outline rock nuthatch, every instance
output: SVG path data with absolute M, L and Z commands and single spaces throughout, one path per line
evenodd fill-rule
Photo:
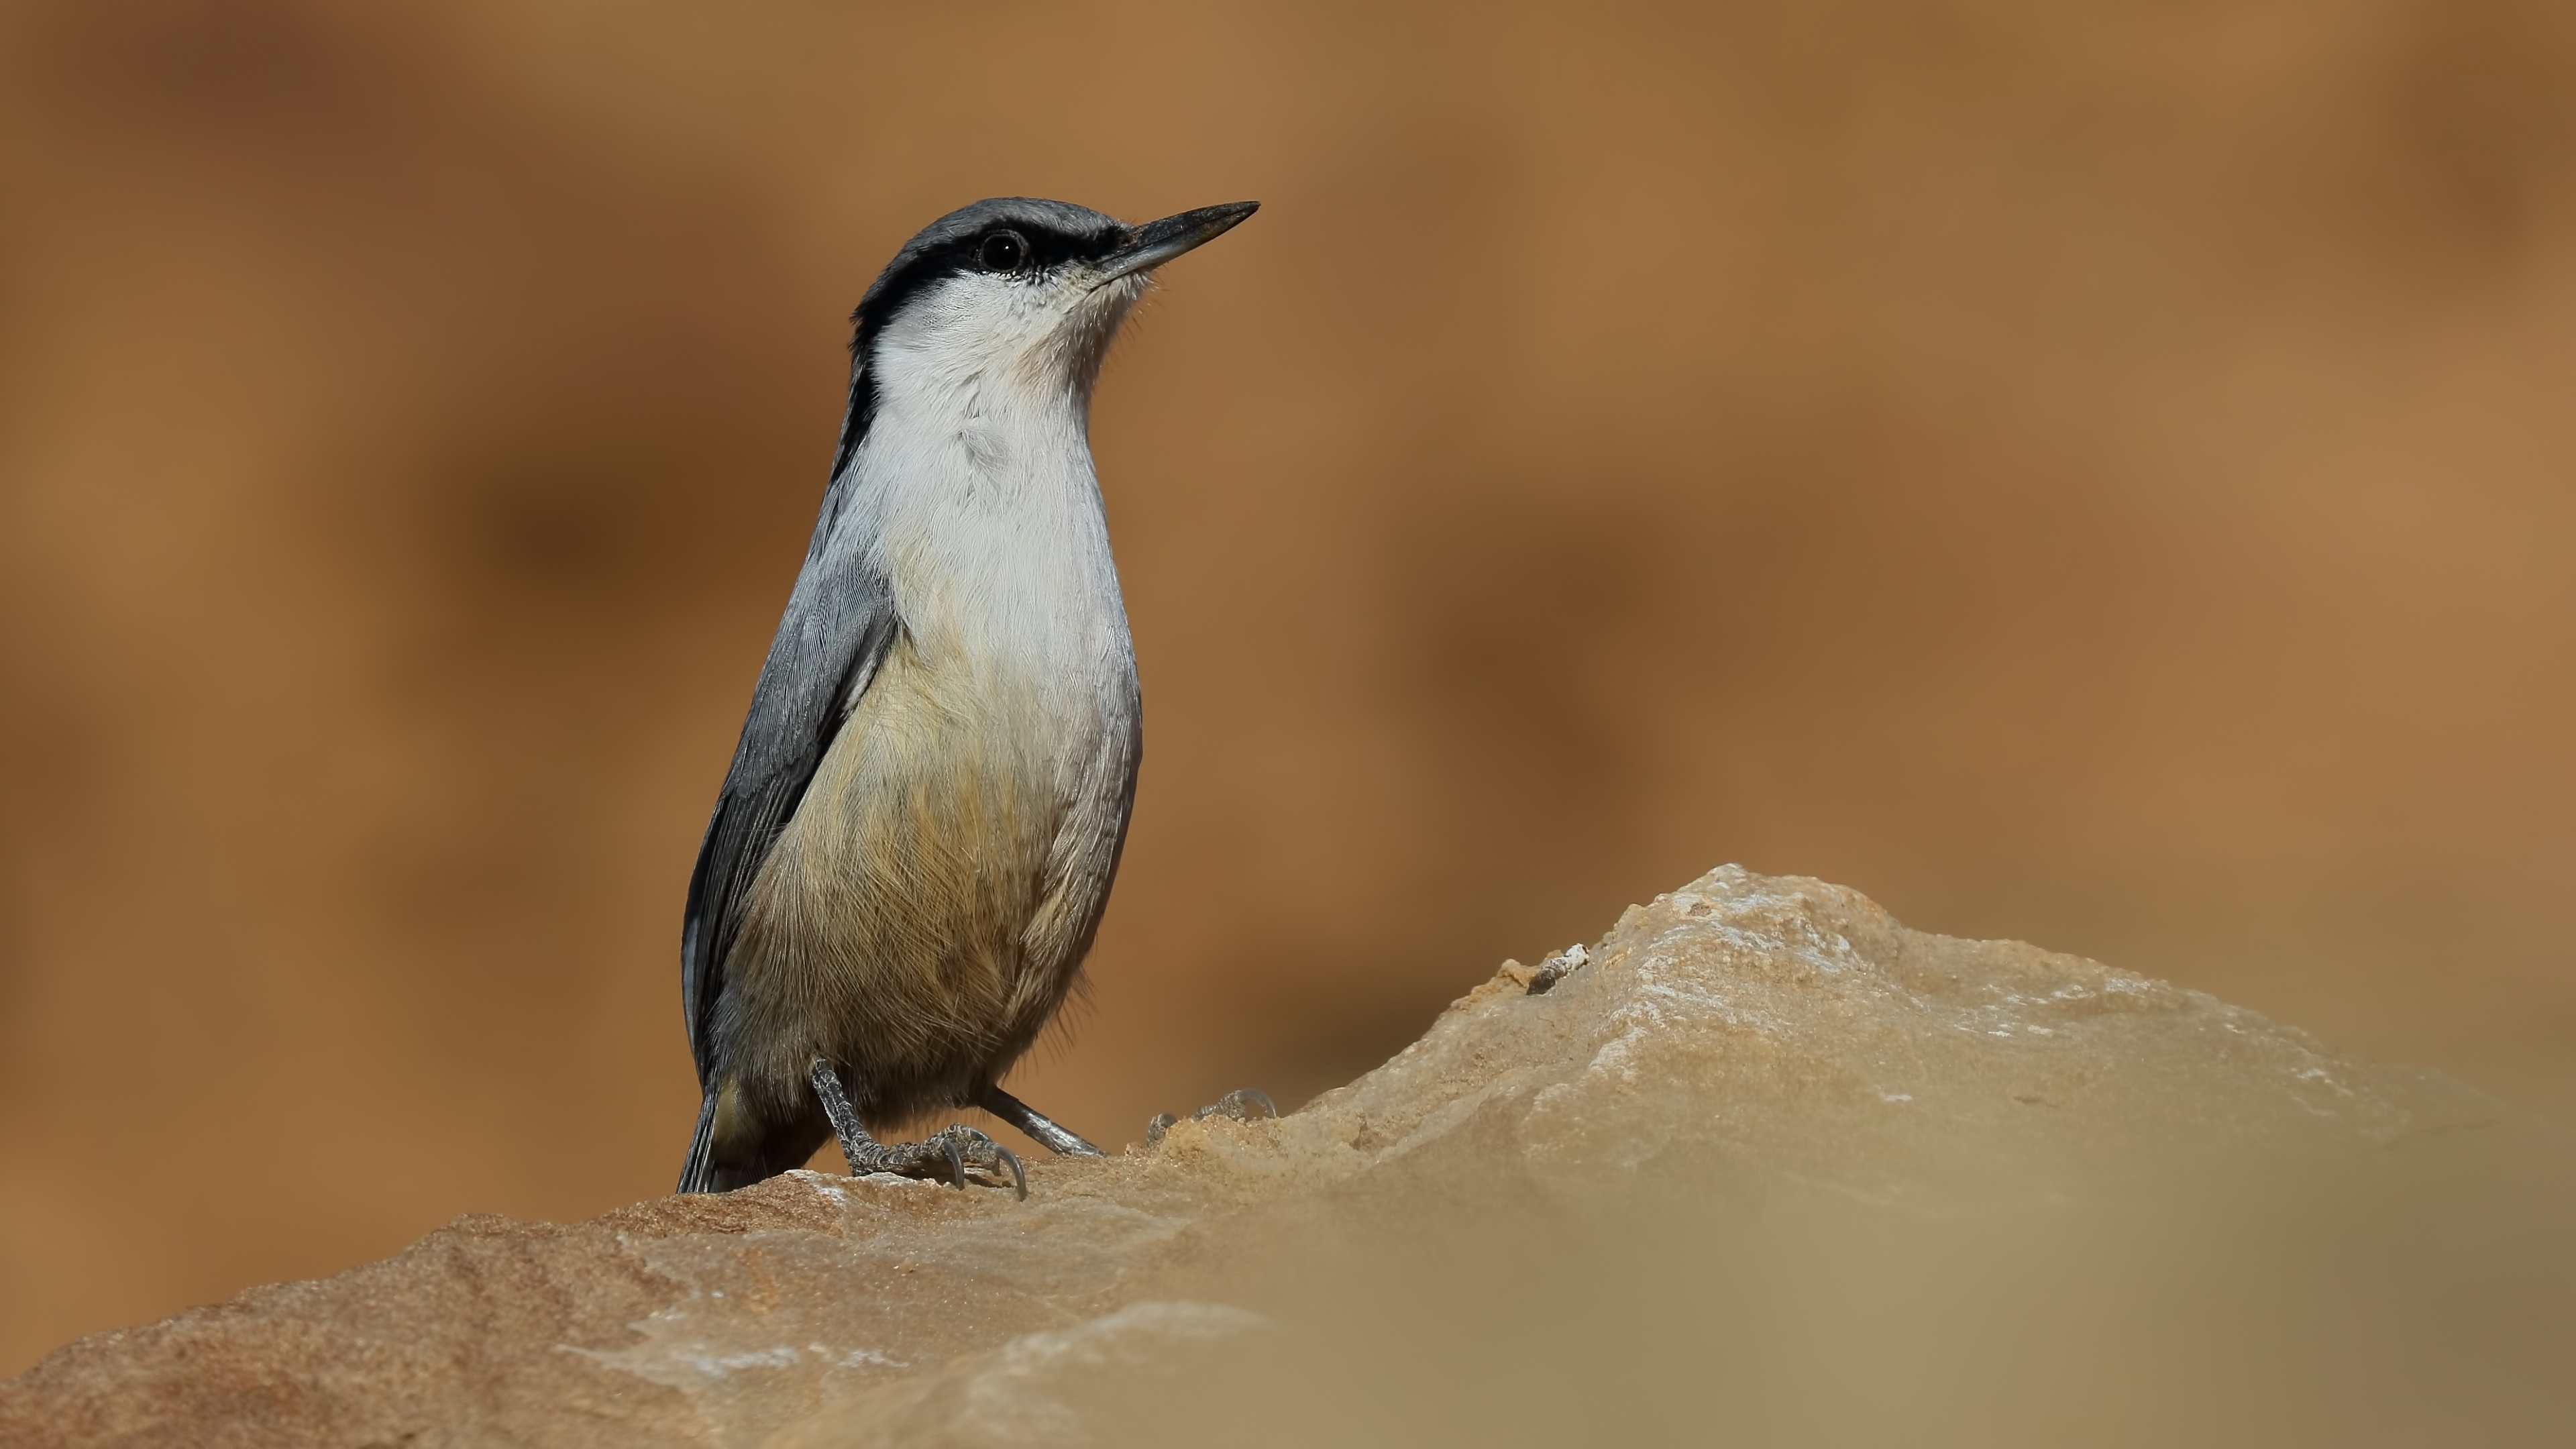
M 904 245 L 855 310 L 849 403 L 817 524 L 767 659 L 689 885 L 682 948 L 684 1007 L 703 1098 L 679 1191 L 724 1191 L 793 1169 L 835 1134 L 854 1170 L 964 1179 L 968 1165 L 1026 1184 L 1017 1158 L 974 1129 L 954 1125 L 919 1143 L 878 1143 L 863 1121 L 900 1122 L 967 1104 L 984 1108 L 1060 1154 L 1100 1150 L 1002 1091 L 997 1081 L 1033 1042 L 1072 988 L 1112 888 L 1132 805 L 1141 747 L 1141 696 L 1087 433 L 1088 403 L 1106 348 L 1155 268 L 1230 229 L 1257 209 L 1249 202 L 1202 208 L 1133 228 L 1079 205 L 1017 198 L 986 200 L 944 216 Z

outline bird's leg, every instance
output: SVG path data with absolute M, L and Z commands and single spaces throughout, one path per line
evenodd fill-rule
M 884 1171 L 904 1176 L 945 1178 L 963 1190 L 968 1166 L 996 1175 L 1007 1166 L 1019 1198 L 1026 1199 L 1026 1174 L 1016 1155 L 973 1128 L 955 1124 L 918 1143 L 883 1144 L 876 1141 L 862 1123 L 835 1068 L 827 1061 L 816 1057 L 809 1068 L 809 1078 L 855 1176 Z
M 1099 1148 L 994 1085 L 986 1085 L 978 1095 L 976 1104 L 1060 1155 L 1103 1157 L 1107 1155 Z
M 1260 1089 L 1245 1088 L 1232 1092 L 1217 1102 L 1199 1109 L 1192 1117 L 1197 1120 L 1224 1117 L 1240 1121 L 1251 1120 L 1255 1106 L 1264 1115 L 1275 1119 L 1280 1115 L 1273 1100 Z M 1150 1120 L 1148 1126 L 1148 1144 L 1159 1144 L 1169 1128 L 1181 1120 L 1172 1114 L 1163 1113 Z

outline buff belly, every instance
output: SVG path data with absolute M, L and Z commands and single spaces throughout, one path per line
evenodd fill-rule
M 1099 709 L 1050 709 L 1040 680 L 925 662 L 906 639 L 893 648 L 823 759 L 802 803 L 758 873 L 726 972 L 715 1025 L 722 1068 L 712 1157 L 722 1165 L 793 1167 L 820 1145 L 828 1130 L 805 1080 L 816 1056 L 835 1064 L 871 1125 L 890 1126 L 966 1101 L 1030 1047 L 1071 988 L 1107 897 L 1134 782 L 1133 705 L 1106 718 Z

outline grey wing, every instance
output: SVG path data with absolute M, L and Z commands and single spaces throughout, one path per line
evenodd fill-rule
M 811 552 L 798 580 L 760 676 L 742 735 L 701 847 L 689 886 L 682 944 L 684 1011 L 702 1090 L 713 1086 L 712 1026 L 728 955 L 739 932 L 746 898 L 762 863 L 803 797 L 821 761 L 898 630 L 890 590 L 856 549 L 848 547 Z

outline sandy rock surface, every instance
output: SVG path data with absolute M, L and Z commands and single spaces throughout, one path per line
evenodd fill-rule
M 2575 1140 L 2431 1072 L 2354 1064 L 2303 1034 L 2192 992 L 2020 944 L 1913 933 L 1850 890 L 1724 868 L 1628 914 L 1539 995 L 1538 970 L 1509 963 L 1388 1064 L 1276 1122 L 1184 1122 L 1159 1146 L 1104 1163 L 1036 1162 L 1029 1195 L 797 1173 L 727 1197 L 655 1201 L 572 1226 L 465 1217 L 387 1261 L 79 1341 L 0 1387 L 0 1442 L 12 1445 L 602 1445 L 1562 1443 L 1633 1433 L 1744 1443 L 2549 1443 L 2576 1421 Z

